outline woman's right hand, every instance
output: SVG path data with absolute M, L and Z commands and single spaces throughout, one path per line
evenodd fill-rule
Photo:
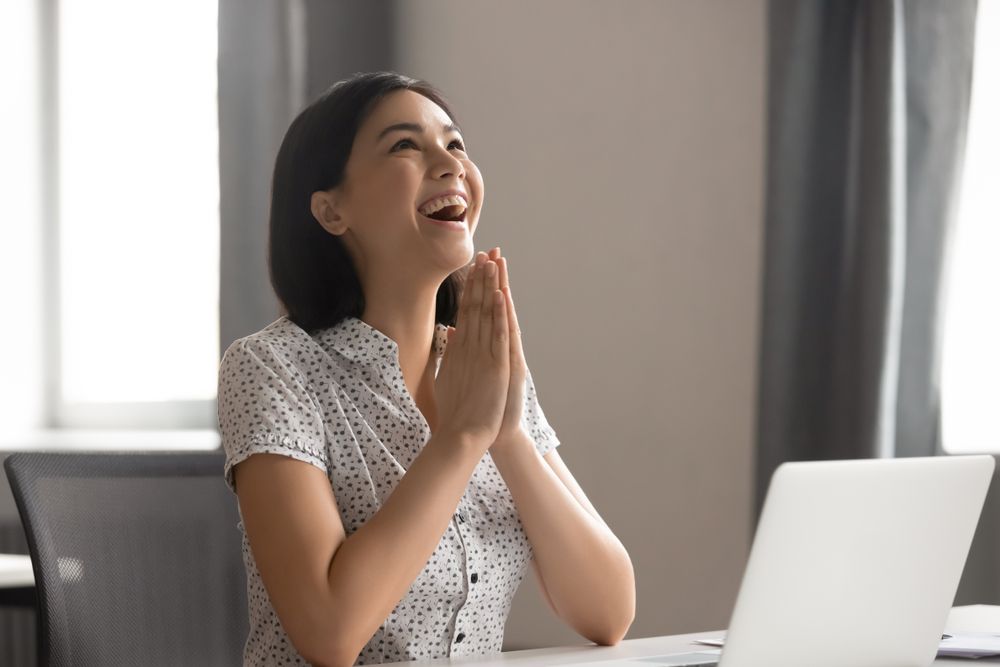
M 496 439 L 504 414 L 510 369 L 507 312 L 503 293 L 499 289 L 499 267 L 482 252 L 478 252 L 475 264 L 469 271 L 463 289 L 455 328 L 449 328 L 447 344 L 435 382 L 435 399 L 440 427 L 444 431 L 467 438 L 485 453 Z

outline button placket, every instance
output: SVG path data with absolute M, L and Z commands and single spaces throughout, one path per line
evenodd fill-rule
M 475 616 L 470 609 L 471 601 L 467 598 L 466 602 L 456 615 L 455 620 L 452 648 L 450 652 L 450 657 L 462 657 L 469 649 L 464 646 L 462 642 L 468 638 L 464 630 L 469 628 Z
M 470 571 L 476 569 L 469 552 L 465 547 L 466 536 L 462 534 L 471 529 L 467 527 L 469 516 L 465 510 L 460 508 L 454 515 L 459 525 L 456 532 L 462 546 L 466 594 L 465 599 L 455 615 L 452 645 L 449 655 L 453 657 L 463 657 L 469 649 L 461 643 L 468 638 L 464 630 L 470 627 L 469 622 L 474 616 L 472 609 L 476 604 L 474 591 L 468 582 L 471 580 Z

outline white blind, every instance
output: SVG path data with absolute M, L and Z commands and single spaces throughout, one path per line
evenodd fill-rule
M 213 399 L 217 389 L 219 229 L 217 70 L 217 2 L 210 0 L 175 0 L 166 4 L 126 0 L 61 0 L 59 7 L 59 84 L 60 188 L 61 400 L 67 403 L 185 401 Z
M 958 206 L 957 226 L 946 285 L 941 387 L 942 405 L 942 447 L 949 453 L 1000 452 L 1000 0 L 980 0 L 978 8 L 972 93 L 964 170 Z
M 3 250 L 0 272 L 0 348 L 5 353 L 0 376 L 0 418 L 7 429 L 27 429 L 39 426 L 43 419 L 42 339 L 40 335 L 43 324 L 41 265 L 42 258 L 39 195 L 40 162 L 39 83 L 40 76 L 36 40 L 37 26 L 34 0 L 3 0 L 0 4 L 0 89 L 4 98 L 0 108 L 0 246 Z

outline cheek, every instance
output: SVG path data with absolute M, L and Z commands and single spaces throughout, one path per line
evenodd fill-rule
M 466 165 L 470 182 L 476 183 L 481 190 L 483 186 L 483 179 L 482 174 L 477 165 L 471 161 L 467 161 Z
M 485 191 L 484 183 L 481 172 L 474 163 L 468 161 L 467 167 L 469 187 L 478 205 L 477 209 L 481 210 L 484 199 Z
M 414 196 L 418 190 L 421 179 L 421 173 L 410 164 L 402 163 L 383 173 L 380 178 L 380 188 L 382 196 L 389 199 L 397 199 L 409 193 Z
M 418 191 L 419 175 L 413 170 L 402 166 L 384 171 L 373 177 L 368 184 L 366 201 L 371 202 L 372 211 L 377 211 L 380 217 L 392 216 L 399 213 L 401 209 L 414 209 L 414 200 Z

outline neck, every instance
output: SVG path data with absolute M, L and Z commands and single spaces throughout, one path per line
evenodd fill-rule
M 396 294 L 396 297 L 366 300 L 366 306 L 361 319 L 396 342 L 398 347 L 400 367 L 407 389 L 418 404 L 427 399 L 433 389 L 434 363 L 432 348 L 435 329 L 435 317 L 437 286 L 432 289 L 426 289 L 415 295 L 412 291 L 405 294 L 403 290 L 386 292 L 382 294 Z

